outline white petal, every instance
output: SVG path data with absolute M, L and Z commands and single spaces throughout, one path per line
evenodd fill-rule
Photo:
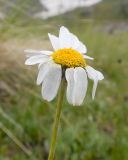
M 104 78 L 103 74 L 100 72 L 96 70 L 95 70 L 98 76 L 98 80 L 103 80 Z
M 60 49 L 59 38 L 49 33 L 48 35 L 54 50 L 56 50 Z
M 40 85 L 43 81 L 50 69 L 51 69 L 52 65 L 50 62 L 47 62 L 43 64 L 39 67 L 39 72 L 37 78 L 37 85 Z
M 80 67 L 79 67 L 75 68 L 76 69 L 72 68 L 66 69 L 66 73 L 67 87 L 67 99 L 69 103 L 75 105 L 73 106 L 77 105 L 81 105 L 83 102 L 84 98 L 86 94 L 88 81 L 87 82 L 87 77 L 86 73 L 84 69 Z
M 62 26 L 61 25 L 59 34 L 69 34 L 70 33 L 68 29 L 64 26 Z
M 88 83 L 86 71 L 82 68 L 80 67 L 76 67 L 74 73 L 74 84 L 73 99 L 73 105 L 80 105 L 82 104 L 86 94 Z
M 87 51 L 87 49 L 85 45 L 81 42 L 79 42 L 79 46 L 75 49 L 79 52 L 82 53 L 86 53 Z
M 87 72 L 89 78 L 93 80 L 96 78 L 98 79 L 95 69 L 91 68 L 93 67 L 87 66 L 85 67 L 87 68 L 85 68 Z
M 80 40 L 79 42 L 79 40 L 74 34 L 70 33 L 70 47 L 74 49 L 76 49 L 79 45 Z
M 28 57 L 40 55 L 48 55 L 48 56 L 52 54 L 52 51 L 44 51 L 46 50 L 41 51 L 29 49 L 23 51 L 28 54 L 25 55 Z
M 98 80 L 96 78 L 94 81 L 92 92 L 92 98 L 94 101 L 95 96 L 98 83 Z
M 65 27 L 63 25 L 60 29 L 59 38 L 61 48 L 70 48 L 75 49 L 79 47 L 80 46 L 80 42 L 78 38 Z
M 60 29 L 59 36 L 60 47 L 63 48 L 70 48 L 71 46 L 71 42 L 70 33 L 66 27 L 62 26 Z
M 91 57 L 86 55 L 84 55 L 82 56 L 86 59 L 93 60 L 95 59 Z
M 90 66 L 87 66 L 85 69 L 87 70 L 88 76 L 90 79 L 94 80 L 95 78 L 99 80 L 105 79 L 104 78 L 104 77 L 102 73 L 96 70 Z
M 59 37 L 60 45 L 61 48 L 71 48 L 76 50 L 80 52 L 81 53 L 86 53 L 87 51 L 87 49 L 85 45 L 81 42 L 79 40 L 74 34 L 70 33 L 68 29 L 66 27 L 62 26 L 60 29 Z
M 38 65 L 38 69 L 40 69 L 40 68 L 44 63 L 49 62 L 53 62 L 52 58 L 50 57 L 48 60 L 43 62 Z
M 93 80 L 94 82 L 92 94 L 92 98 L 94 99 L 97 86 L 99 80 L 105 79 L 104 78 L 104 77 L 102 73 L 89 66 L 88 66 L 85 68 L 87 72 L 89 78 Z
M 25 62 L 26 65 L 33 65 L 46 62 L 49 60 L 49 57 L 44 55 L 40 55 L 36 56 L 33 56 L 27 59 Z
M 56 64 L 52 64 L 52 68 L 51 66 L 50 69 L 45 77 L 43 82 L 42 85 L 42 96 L 45 100 L 50 101 L 54 99 L 57 94 L 61 81 L 62 73 L 61 66 Z
M 67 94 L 66 94 L 68 102 L 71 104 L 73 104 L 73 96 L 74 82 L 74 68 L 68 68 L 70 69 L 66 69 L 66 73 L 65 74 L 67 82 Z

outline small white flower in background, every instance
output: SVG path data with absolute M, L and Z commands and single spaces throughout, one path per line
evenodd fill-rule
M 98 82 L 99 81 L 103 79 L 104 79 L 104 77 L 102 73 L 87 65 L 86 60 L 87 59 L 93 60 L 94 59 L 86 55 L 87 49 L 85 45 L 81 42 L 79 40 L 74 34 L 70 33 L 68 29 L 66 27 L 62 26 L 59 33 L 59 37 L 57 37 L 51 34 L 48 34 L 50 40 L 53 47 L 54 51 L 46 51 L 26 50 L 28 59 L 26 60 L 25 64 L 28 65 L 33 65 L 38 64 L 39 66 L 39 71 L 37 79 L 37 83 L 38 85 L 42 84 L 42 96 L 45 100 L 50 101 L 54 99 L 57 94 L 62 78 L 62 71 L 63 69 L 65 74 L 64 77 L 66 78 L 67 84 L 67 99 L 69 103 L 75 106 L 76 105 L 80 105 L 82 104 L 86 94 L 88 83 L 88 78 L 92 79 L 94 82 L 92 93 L 92 98 L 94 99 L 95 94 Z

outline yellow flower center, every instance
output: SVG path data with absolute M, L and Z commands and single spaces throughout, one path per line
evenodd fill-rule
M 70 48 L 66 48 L 64 49 L 60 49 L 54 52 L 53 51 L 52 57 L 55 63 L 62 65 L 64 67 L 70 68 L 73 67 L 84 67 L 86 66 L 86 62 L 82 55 L 83 54 L 81 54 L 77 51 Z

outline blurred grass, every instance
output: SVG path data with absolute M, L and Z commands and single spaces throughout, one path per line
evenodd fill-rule
M 99 84 L 95 100 L 91 101 L 92 80 L 89 81 L 89 86 L 85 102 L 82 107 L 73 107 L 67 104 L 66 97 L 64 103 L 63 112 L 60 130 L 59 131 L 56 155 L 56 160 L 121 160 L 128 160 L 128 95 L 127 88 L 128 76 L 127 72 L 128 64 L 127 62 L 128 58 L 127 50 L 128 51 L 128 31 L 117 27 L 121 22 L 96 21 L 89 19 L 79 19 L 74 17 L 72 22 L 70 18 L 58 17 L 50 19 L 45 21 L 28 19 L 22 20 L 18 20 L 14 18 L 4 19 L 0 24 L 0 106 L 4 112 L 14 120 L 20 127 L 12 123 L 1 114 L 0 117 L 0 122 L 10 130 L 22 143 L 25 147 L 32 151 L 33 155 L 40 160 L 46 160 L 48 155 L 51 130 L 55 109 L 56 99 L 50 104 L 42 100 L 39 87 L 35 84 L 37 73 L 37 68 L 24 66 L 24 62 L 25 58 L 23 50 L 27 48 L 38 49 L 51 49 L 50 42 L 48 41 L 47 32 L 57 34 L 58 30 L 61 25 L 65 25 L 87 45 L 89 55 L 96 59 L 92 62 L 88 61 L 88 64 L 103 72 L 106 78 Z M 27 156 L 1 129 L 0 131 L 0 160 L 30 160 L 33 158 Z M 126 28 L 128 24 L 125 22 Z

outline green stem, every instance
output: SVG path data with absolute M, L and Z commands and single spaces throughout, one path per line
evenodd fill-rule
M 55 117 L 53 126 L 53 130 L 51 140 L 50 149 L 49 153 L 48 160 L 54 160 L 55 149 L 56 145 L 57 134 L 60 120 L 61 114 L 62 102 L 63 104 L 64 90 L 65 87 L 64 82 L 65 84 L 64 80 L 64 78 L 61 83 L 60 89 L 59 92 L 57 105 Z

